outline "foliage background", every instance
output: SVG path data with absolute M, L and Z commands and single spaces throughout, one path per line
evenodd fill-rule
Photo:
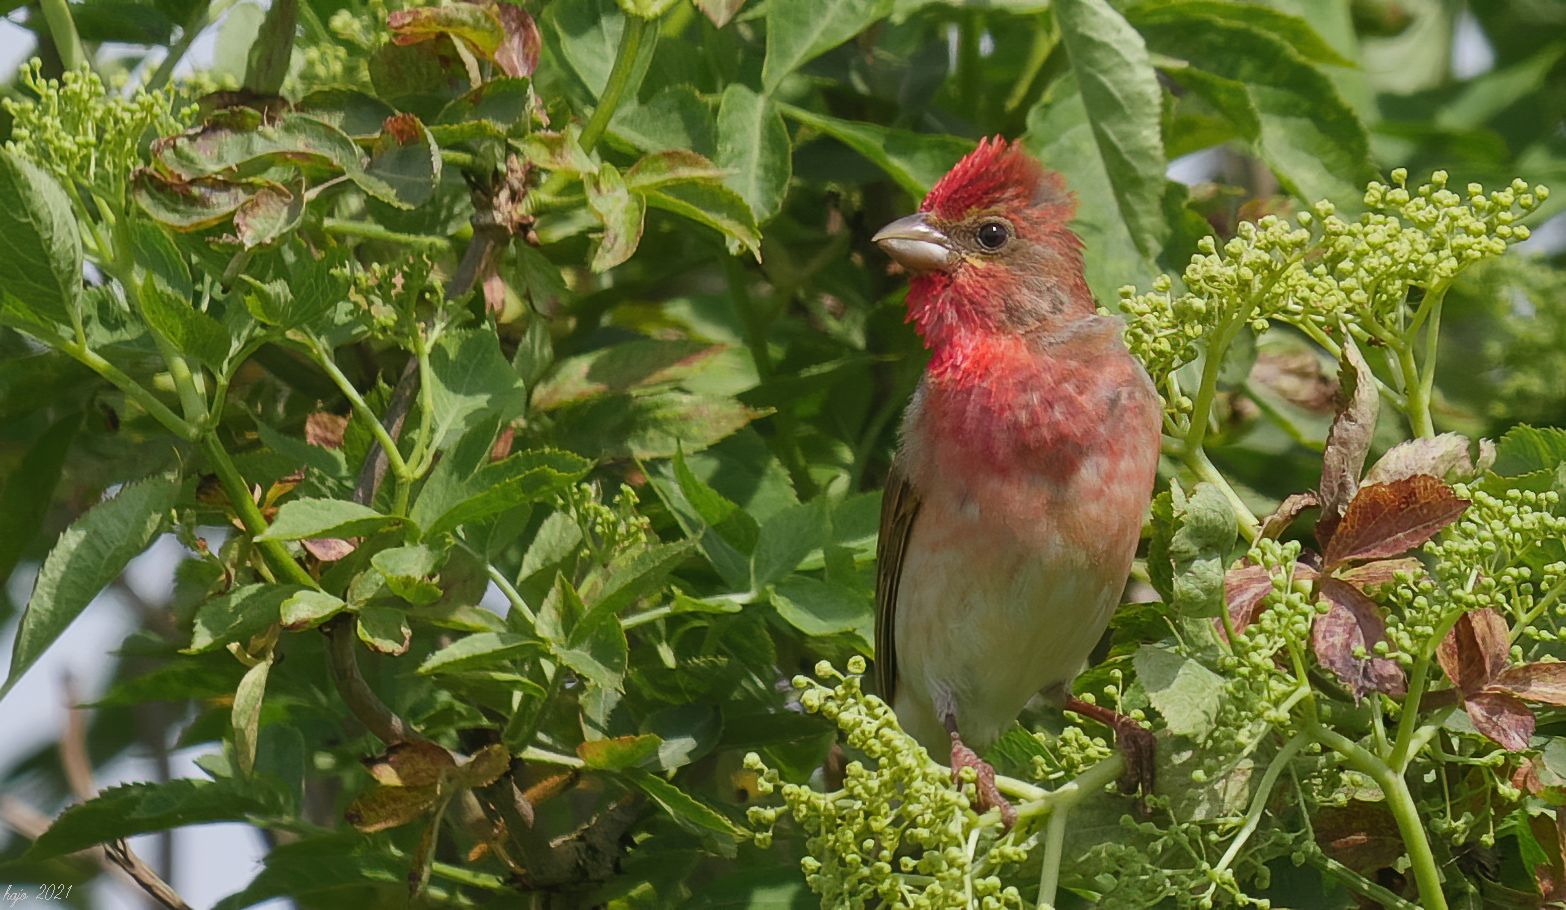
M 116 107 L 81 82 L 63 90 L 14 80 L 8 97 L 61 99 L 56 120 L 6 107 L 0 132 L 69 189 L 92 284 L 121 290 L 62 292 L 90 343 L 140 394 L 42 336 L 13 304 L 0 335 L 0 575 L 41 562 L 69 525 L 106 492 L 135 480 L 150 504 L 95 527 L 126 545 L 96 562 L 102 584 L 174 516 L 188 544 L 205 537 L 115 656 L 117 670 L 80 736 L 0 770 L 6 795 L 50 816 L 72 802 L 71 749 L 98 769 L 122 756 L 206 743 L 220 788 L 194 797 L 173 783 L 84 817 L 69 846 L 200 819 L 251 819 L 277 847 L 265 872 L 224 906 L 286 893 L 305 903 L 402 901 L 426 823 L 358 835 L 343 810 L 373 786 L 360 761 L 382 745 L 346 707 L 328 671 L 327 635 L 272 631 L 282 597 L 249 605 L 231 590 L 270 572 L 232 529 L 233 487 L 214 493 L 215 443 L 273 506 L 312 497 L 334 502 L 297 534 L 366 538 L 354 557 L 307 566 L 356 616 L 333 619 L 376 694 L 422 732 L 467 756 L 503 742 L 523 789 L 583 760 L 595 766 L 539 807 L 539 839 L 566 833 L 631 793 L 643 796 L 605 823 L 622 864 L 563 863 L 559 904 L 778 906 L 809 903 L 786 824 L 765 850 L 738 827 L 755 789 L 746 751 L 801 779 L 825 760 L 830 727 L 791 709 L 790 676 L 868 650 L 876 493 L 924 355 L 900 308 L 903 280 L 867 242 L 983 134 L 1018 136 L 1077 191 L 1091 284 L 1102 303 L 1184 266 L 1201 236 L 1324 198 L 1354 212 L 1366 181 L 1395 167 L 1449 170 L 1452 184 L 1566 183 L 1566 6 L 1558 2 L 1205 2 L 957 4 L 924 0 L 528 4 L 539 46 L 516 19 L 430 16 L 394 4 L 315 1 L 228 9 L 213 68 L 176 87 L 175 101 Z M 1432 413 L 1437 428 L 1479 437 L 1566 419 L 1559 226 L 1533 252 L 1470 270 L 1449 294 Z M 1317 481 L 1336 367 L 1277 328 L 1227 367 L 1207 450 L 1256 515 Z M 38 33 L 43 78 L 79 61 L 161 87 L 177 58 L 227 3 L 125 0 L 15 4 L 0 7 Z M 294 133 L 247 145 L 262 119 L 238 116 L 217 147 L 152 149 L 147 142 L 199 122 L 187 104 L 208 91 L 241 89 L 275 117 L 274 93 L 333 123 L 370 158 Z M 437 399 L 413 404 L 401 468 L 369 504 L 413 517 L 423 536 L 346 510 L 374 434 L 366 413 L 384 414 L 422 349 Z M 458 904 L 512 899 L 511 870 L 495 854 L 464 860 L 479 842 L 456 786 L 423 901 Z M 1472 904 L 1549 898 L 1519 832 L 1446 848 L 1445 862 L 1473 881 Z M 1354 906 L 1318 867 L 1280 861 L 1266 889 L 1280 907 Z M 3 879 L 80 882 L 96 873 L 91 862 L 26 855 L 28 838 L 9 839 Z M 541 622 L 481 617 L 472 604 L 497 577 Z M 1455 70 L 1458 31 L 1481 35 L 1494 65 Z M 50 613 L 65 622 L 92 597 L 86 570 Z M 192 200 L 155 191 L 208 172 L 222 183 Z M 1193 186 L 1167 180 L 1168 163 L 1200 152 Z M 514 461 L 478 469 L 503 424 Z M 592 156 L 549 133 L 575 121 Z M 1393 889 L 1405 887 L 1393 862 L 1365 873 Z M 1139 610 L 1121 638 L 1160 637 Z M 298 602 L 312 626 L 343 604 Z M 197 402 L 169 351 L 195 363 Z M 131 172 L 158 158 L 164 183 Z M 1389 416 L 1377 449 L 1404 435 Z M 427 28 L 431 41 L 389 44 Z

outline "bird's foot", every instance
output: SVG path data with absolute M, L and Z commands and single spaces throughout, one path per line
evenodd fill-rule
M 951 737 L 951 769 L 954 783 L 961 787 L 961 772 L 965 767 L 974 769 L 978 803 L 977 810 L 982 813 L 992 809 L 999 810 L 1004 828 L 1009 831 L 1017 821 L 1017 811 L 999 791 L 996 785 L 994 768 L 963 742 L 957 732 L 952 732 Z
M 1107 708 L 1071 697 L 1066 700 L 1065 709 L 1109 726 L 1116 733 L 1116 743 L 1125 760 L 1125 770 L 1120 779 L 1120 788 L 1123 793 L 1145 796 L 1153 794 L 1155 782 L 1155 742 L 1152 732 L 1133 719 Z

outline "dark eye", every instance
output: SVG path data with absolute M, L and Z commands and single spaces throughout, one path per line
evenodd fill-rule
M 977 241 L 982 248 L 992 252 L 1001 249 L 1010 238 L 1011 234 L 1009 227 L 1002 222 L 990 221 L 982 224 L 977 228 L 976 237 Z

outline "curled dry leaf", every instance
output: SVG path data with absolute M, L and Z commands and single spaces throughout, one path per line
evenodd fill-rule
M 509 2 L 501 2 L 496 5 L 495 10 L 503 28 L 504 36 L 494 55 L 495 62 L 506 75 L 513 77 L 530 77 L 537 67 L 541 45 L 541 34 L 533 17 L 521 7 Z
M 339 538 L 317 538 L 300 541 L 305 550 L 317 559 L 323 562 L 334 562 L 347 557 L 356 549 L 356 542 Z
M 330 449 L 341 449 L 347 422 L 347 417 L 322 411 L 311 413 L 305 420 L 305 439 L 309 444 Z
M 1339 521 L 1355 496 L 1379 412 L 1379 400 L 1375 378 L 1351 337 L 1343 345 L 1340 369 L 1337 414 L 1329 431 L 1323 455 L 1323 466 L 1319 492 L 1322 514 L 1317 525 L 1317 539 L 1326 545 L 1332 540 Z
M 1504 617 L 1490 607 L 1464 613 L 1437 648 L 1437 658 L 1443 670 L 1459 691 L 1465 695 L 1479 692 L 1505 669 L 1508 661 L 1510 642 L 1509 628 Z
M 1536 723 L 1533 713 L 1520 699 L 1511 694 L 1499 692 L 1482 692 L 1464 699 L 1464 708 L 1477 730 L 1509 751 L 1520 751 L 1527 748 Z
M 1368 485 L 1391 482 L 1422 474 L 1454 481 L 1469 480 L 1481 469 L 1470 455 L 1470 440 L 1461 434 L 1446 433 L 1433 437 L 1408 440 L 1389 449 L 1366 474 L 1363 482 Z M 1486 443 L 1481 441 L 1481 452 Z
M 435 743 L 423 740 L 414 740 L 393 745 L 382 754 L 366 758 L 362 761 L 374 779 L 383 786 L 394 787 L 428 786 L 438 783 L 446 772 L 455 766 L 454 760 L 447 750 Z
M 1374 587 L 1394 582 L 1400 573 L 1418 577 L 1425 573 L 1425 566 L 1415 557 L 1402 557 L 1368 562 L 1342 568 L 1334 573 L 1336 577 L 1366 591 Z
M 1274 589 L 1272 576 L 1266 567 L 1249 564 L 1242 564 L 1230 569 L 1224 577 L 1224 595 L 1232 626 L 1236 633 L 1241 633 L 1260 616 L 1265 598 Z M 1313 580 L 1317 574 L 1314 569 L 1302 563 L 1295 563 L 1294 578 L 1306 581 Z M 1226 634 L 1220 617 L 1214 620 L 1220 635 Z
M 1320 505 L 1320 499 L 1314 491 L 1305 491 L 1291 494 L 1284 499 L 1274 511 L 1263 521 L 1260 533 L 1263 538 L 1278 539 L 1288 528 L 1300 514 L 1309 509 Z
M 1537 662 L 1503 668 L 1495 677 L 1488 688 L 1493 691 L 1504 691 L 1529 701 L 1566 707 L 1566 662 Z
M 1344 562 L 1381 559 L 1400 555 L 1424 543 L 1463 514 L 1470 502 L 1458 497 L 1445 482 L 1428 475 L 1416 475 L 1389 483 L 1369 485 L 1359 490 L 1350 503 L 1328 544 L 1324 556 L 1325 564 L 1330 567 Z
M 1331 605 L 1328 612 L 1317 617 L 1312 628 L 1312 645 L 1319 662 L 1341 681 L 1358 701 L 1370 690 L 1399 695 L 1406 691 L 1406 679 L 1403 670 L 1395 661 L 1370 654 L 1374 645 L 1385 639 L 1385 624 L 1378 605 L 1355 587 L 1335 578 L 1327 578 L 1320 586 L 1321 596 Z M 1362 648 L 1367 657 L 1356 656 Z

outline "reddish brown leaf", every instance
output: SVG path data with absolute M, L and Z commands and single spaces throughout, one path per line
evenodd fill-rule
M 1566 707 L 1566 662 L 1537 662 L 1506 667 L 1495 676 L 1488 688 L 1492 691 L 1504 691 L 1529 701 Z
M 1370 485 L 1361 489 L 1351 501 L 1324 554 L 1326 565 L 1333 566 L 1347 561 L 1372 560 L 1400 555 L 1424 543 L 1463 514 L 1470 502 L 1459 498 L 1445 482 L 1428 475 L 1417 475 L 1390 483 Z
M 1363 590 L 1393 582 L 1397 574 L 1405 573 L 1418 577 L 1424 574 L 1424 566 L 1417 558 L 1406 557 L 1368 562 L 1341 569 L 1335 573 L 1336 577 Z
M 452 756 L 442 747 L 432 742 L 419 740 L 399 743 L 388 748 L 385 753 L 364 759 L 363 763 L 379 784 L 390 787 L 407 787 L 430 786 L 438 783 L 446 772 L 455 766 Z
M 1482 692 L 1465 699 L 1464 707 L 1477 730 L 1509 751 L 1520 751 L 1527 748 L 1535 726 L 1535 718 L 1530 709 L 1518 698 L 1510 694 L 1495 692 Z
M 313 412 L 307 418 L 305 424 L 305 439 L 309 444 L 330 449 L 341 449 L 348 420 L 345 416 L 322 412 Z
M 1352 800 L 1345 806 L 1320 806 L 1311 816 L 1311 823 L 1318 842 L 1326 853 L 1362 875 L 1371 875 L 1381 869 L 1393 866 L 1404 856 L 1405 847 L 1394 817 L 1384 803 Z
M 1505 618 L 1491 608 L 1484 608 L 1463 614 L 1437 648 L 1437 659 L 1445 673 L 1461 693 L 1467 695 L 1479 692 L 1506 668 L 1509 656 L 1509 631 Z
M 1345 338 L 1340 364 L 1337 414 L 1329 431 L 1323 455 L 1322 475 L 1319 490 L 1322 513 L 1317 525 L 1317 539 L 1326 545 L 1331 541 L 1340 520 L 1356 492 L 1379 412 L 1379 401 L 1374 376 L 1351 338 Z
M 1224 583 L 1225 599 L 1235 633 L 1242 633 L 1261 613 L 1264 599 L 1273 589 L 1272 576 L 1265 567 L 1242 563 L 1226 572 Z M 1315 569 L 1298 562 L 1293 569 L 1296 578 L 1309 581 L 1316 577 Z M 1226 634 L 1220 618 L 1215 621 L 1220 635 Z
M 1406 680 L 1402 669 L 1395 661 L 1372 655 L 1373 646 L 1385 638 L 1385 626 L 1377 604 L 1353 586 L 1329 577 L 1320 586 L 1321 595 L 1331 606 L 1328 612 L 1317 617 L 1312 626 L 1312 645 L 1319 662 L 1347 686 L 1356 700 L 1372 690 L 1401 695 L 1406 689 Z M 1362 648 L 1368 657 L 1357 657 L 1355 652 Z
M 537 67 L 541 44 L 540 32 L 533 17 L 519 6 L 502 0 L 495 8 L 504 31 L 504 37 L 494 56 L 494 60 L 505 74 L 512 77 L 530 77 Z
M 1420 474 L 1424 474 L 1450 480 L 1467 480 L 1475 474 L 1475 466 L 1470 455 L 1470 442 L 1467 437 L 1456 433 L 1446 433 L 1433 437 L 1421 437 L 1403 442 L 1388 450 L 1365 475 L 1363 483 L 1368 484 L 1386 483 Z
M 706 15 L 716 28 L 721 28 L 728 23 L 744 3 L 746 0 L 694 0 L 696 6 Z
M 1262 537 L 1278 539 L 1302 512 L 1321 504 L 1316 492 L 1310 491 L 1290 494 L 1282 501 L 1273 513 L 1263 521 L 1260 533 Z

